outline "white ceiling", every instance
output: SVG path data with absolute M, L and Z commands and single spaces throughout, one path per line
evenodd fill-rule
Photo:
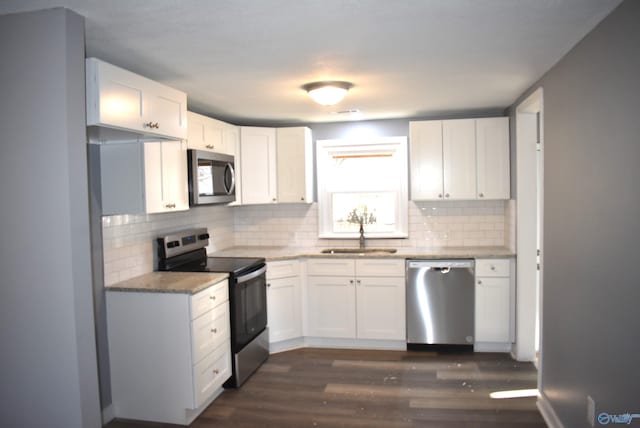
M 95 56 L 187 92 L 189 109 L 240 124 L 346 121 L 348 115 L 331 113 L 339 110 L 360 109 L 363 119 L 434 116 L 472 110 L 487 110 L 507 107 L 622 1 L 617 0 L 148 0 L 1 0 L 0 13 L 64 6 L 86 17 L 87 56 Z M 338 106 L 322 107 L 313 103 L 300 87 L 305 83 L 318 80 L 347 80 L 356 85 Z

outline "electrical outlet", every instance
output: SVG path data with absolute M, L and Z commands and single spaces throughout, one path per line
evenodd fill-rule
M 592 428 L 595 424 L 595 402 L 591 396 L 587 396 L 587 420 L 589 424 Z

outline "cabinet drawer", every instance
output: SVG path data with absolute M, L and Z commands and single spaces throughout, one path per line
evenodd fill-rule
M 215 284 L 191 297 L 191 319 L 193 320 L 222 303 L 228 301 L 228 279 Z
M 230 326 L 229 305 L 228 302 L 218 306 L 196 319 L 192 322 L 192 335 L 193 363 L 197 363 L 208 354 L 223 343 L 223 342 L 230 337 Z
M 307 263 L 307 273 L 311 276 L 355 276 L 355 260 L 351 259 L 310 259 Z
M 299 276 L 299 262 L 296 260 L 287 260 L 289 261 L 267 262 L 267 273 L 266 275 L 267 279 L 287 278 L 288 277 Z
M 403 277 L 405 269 L 405 259 L 358 259 L 356 262 L 356 276 L 360 277 L 365 276 L 398 276 Z
M 483 259 L 481 260 L 476 260 L 476 277 L 508 277 L 510 274 L 510 259 Z
M 228 339 L 218 348 L 207 356 L 193 367 L 194 383 L 194 396 L 195 402 L 194 408 L 200 407 L 231 375 L 231 363 L 230 342 Z

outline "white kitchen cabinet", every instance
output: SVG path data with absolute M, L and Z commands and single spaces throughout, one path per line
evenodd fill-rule
M 267 262 L 267 309 L 270 344 L 286 340 L 302 337 L 302 322 L 301 309 L 302 305 L 301 294 L 300 267 L 298 260 Z
M 188 111 L 187 113 L 188 123 L 188 129 L 187 144 L 189 149 L 204 150 L 229 154 L 229 149 L 227 146 L 228 138 L 226 135 L 228 127 L 234 127 L 222 121 Z
M 242 184 L 242 205 L 277 203 L 276 142 L 276 128 L 248 127 L 240 127 L 240 173 Z
M 86 63 L 86 82 L 87 126 L 107 127 L 126 132 L 120 134 L 122 138 L 134 139 L 150 137 L 176 139 L 185 139 L 187 135 L 187 94 L 95 58 L 87 58 Z
M 445 200 L 464 200 L 475 199 L 476 195 L 476 144 L 475 119 L 443 120 L 443 180 L 444 186 L 443 191 Z
M 305 127 L 276 128 L 277 184 L 277 203 L 313 203 L 313 155 L 311 130 Z
M 514 278 L 512 270 L 512 261 L 507 259 L 488 259 L 484 260 L 476 260 L 475 315 L 475 342 L 500 343 L 510 343 L 514 341 L 514 315 L 515 310 L 514 287 Z
M 188 210 L 188 195 L 186 145 L 183 141 L 163 141 L 159 142 L 104 144 L 100 146 L 100 164 L 102 191 L 102 215 L 170 212 Z
M 235 190 L 236 200 L 228 205 L 233 206 L 242 204 L 242 189 L 241 164 L 242 166 L 240 147 L 240 128 L 234 125 L 228 124 L 224 131 L 224 136 L 223 134 L 225 148 L 227 154 L 234 156 L 235 170 Z
M 410 122 L 411 196 L 412 200 L 456 200 L 509 199 L 510 180 L 508 118 L 494 118 L 466 119 Z
M 309 334 L 316 337 L 335 338 L 399 340 L 405 340 L 405 295 L 404 260 L 398 259 L 310 259 L 307 263 L 308 275 L 308 301 L 307 305 Z
M 485 118 L 476 120 L 477 164 L 477 193 L 478 199 L 485 199 L 506 200 L 510 198 L 510 167 L 509 134 L 509 117 L 498 117 L 496 118 Z
M 112 397 L 115 417 L 185 425 L 191 423 L 222 391 L 222 385 L 231 375 L 231 362 L 228 295 L 228 280 L 223 280 L 195 295 L 176 293 L 133 292 L 108 290 L 106 298 Z

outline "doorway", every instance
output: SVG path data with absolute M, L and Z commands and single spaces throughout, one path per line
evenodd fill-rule
M 543 127 L 544 123 L 543 106 L 543 89 L 539 88 L 516 107 L 516 119 L 517 221 L 516 229 L 517 273 L 517 318 L 516 343 L 514 349 L 515 358 L 520 361 L 533 361 L 540 371 L 542 364 L 541 336 L 542 332 L 542 298 L 543 286 L 542 282 L 543 258 L 543 176 L 544 156 Z

